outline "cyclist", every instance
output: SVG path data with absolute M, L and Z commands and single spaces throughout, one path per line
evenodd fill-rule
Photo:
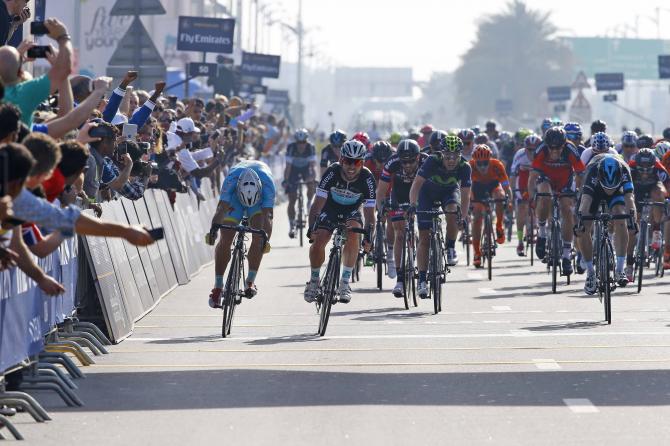
M 472 234 L 474 254 L 473 265 L 478 269 L 481 265 L 481 253 L 480 244 L 482 233 L 482 222 L 485 209 L 481 201 L 489 197 L 496 199 L 502 199 L 507 195 L 509 207 L 512 207 L 512 193 L 505 167 L 501 161 L 493 158 L 491 149 L 485 144 L 476 145 L 470 165 L 472 172 L 472 191 L 473 211 Z M 504 207 L 502 202 L 495 205 L 496 221 L 496 242 L 502 245 L 505 241 L 505 232 L 503 227 L 504 217 Z
M 378 183 L 376 192 L 378 209 L 391 188 L 391 207 L 390 218 L 395 236 L 392 253 L 394 264 L 399 266 L 397 277 L 397 282 L 393 290 L 394 297 L 402 297 L 404 277 L 401 260 L 402 252 L 405 241 L 404 237 L 405 213 L 398 205 L 410 203 L 409 191 L 419 168 L 428 155 L 421 152 L 420 147 L 414 140 L 406 139 L 399 143 L 397 152 L 387 161 Z
M 497 147 L 494 142 L 489 139 L 487 133 L 481 133 L 476 135 L 473 141 L 474 147 L 478 145 L 486 145 L 490 148 L 492 152 L 493 158 L 499 159 L 499 153 Z M 473 151 L 474 154 L 474 148 Z
M 660 140 L 655 146 L 655 155 L 660 159 L 663 166 L 670 172 L 670 154 L 670 141 L 666 140 Z M 665 241 L 664 258 L 664 269 L 670 269 L 670 220 L 664 222 L 664 237 Z M 664 137 L 667 135 L 664 129 Z M 670 137 L 670 135 L 666 136 Z
M 372 146 L 371 144 L 369 135 L 365 132 L 361 132 L 359 131 L 353 135 L 352 139 L 360 142 L 365 146 L 366 150 L 370 151 Z
M 635 213 L 635 205 L 633 195 L 633 185 L 628 167 L 622 159 L 609 154 L 604 154 L 597 157 L 589 166 L 583 186 L 578 217 L 578 222 L 574 232 L 579 236 L 587 272 L 584 289 L 586 294 L 593 295 L 597 290 L 597 283 L 593 259 L 593 244 L 591 230 L 592 221 L 582 221 L 580 217 L 593 215 L 598 212 L 601 201 L 605 201 L 612 215 L 626 215 Z M 616 255 L 615 279 L 620 286 L 626 286 L 628 282 L 624 269 L 626 247 L 628 242 L 629 234 L 624 220 L 614 220 L 613 223 L 615 236 L 614 240 Z
M 580 159 L 577 148 L 567 140 L 565 131 L 560 127 L 553 127 L 546 132 L 543 143 L 538 146 L 533 161 L 528 183 L 529 196 L 534 197 L 535 191 L 546 193 L 564 193 L 575 192 L 575 174 L 579 174 L 584 170 L 584 166 Z M 573 214 L 574 198 L 565 196 L 560 199 L 562 226 L 563 249 L 562 258 L 562 269 L 565 275 L 572 275 L 572 264 L 570 259 L 572 248 L 574 218 Z M 542 197 L 537 200 L 536 213 L 538 224 L 538 233 L 536 245 L 536 253 L 538 258 L 542 260 L 545 256 L 547 231 L 546 225 L 551 209 L 551 200 L 547 197 Z
M 642 148 L 628 163 L 635 192 L 635 202 L 639 217 L 642 208 L 641 201 L 648 200 L 659 202 L 663 202 L 668 193 L 665 186 L 670 180 L 668 172 L 663 165 L 657 158 L 653 150 L 648 148 Z M 651 249 L 660 249 L 662 238 L 660 227 L 663 216 L 663 210 L 654 206 L 651 210 L 651 223 L 652 232 Z M 635 239 L 630 237 L 628 247 L 626 273 L 629 281 L 633 280 Z
M 553 122 L 552 119 L 548 118 L 544 118 L 540 126 L 542 137 L 543 138 L 548 130 L 553 126 Z
M 340 157 L 340 150 L 346 139 L 346 133 L 339 129 L 330 134 L 329 139 L 329 144 L 322 148 L 320 166 L 320 176 L 322 177 L 326 169 L 332 164 L 338 161 Z
M 243 217 L 248 218 L 250 227 L 264 230 L 270 238 L 272 232 L 273 218 L 273 210 L 275 198 L 275 185 L 270 168 L 262 161 L 246 160 L 237 164 L 230 169 L 222 186 L 218 205 L 212 220 L 212 225 L 219 224 L 237 225 Z M 220 308 L 223 288 L 224 274 L 231 256 L 231 246 L 236 232 L 228 229 L 221 229 L 221 238 L 215 247 L 215 284 L 209 297 L 209 306 L 213 308 Z M 254 234 L 248 254 L 249 270 L 245 282 L 245 297 L 250 298 L 256 295 L 257 291 L 255 280 L 264 253 L 269 252 L 270 246 L 268 242 L 264 247 L 262 237 Z M 210 244 L 214 244 L 217 232 L 211 230 L 206 241 Z
M 516 152 L 513 160 L 511 170 L 512 182 L 516 191 L 515 195 L 517 208 L 517 234 L 518 242 L 516 250 L 518 256 L 525 256 L 524 235 L 524 229 L 526 228 L 528 217 L 528 180 L 535 151 L 542 141 L 539 136 L 530 133 L 524 140 L 523 147 Z M 532 236 L 530 230 L 527 235 L 528 237 Z
M 466 128 L 461 130 L 457 133 L 457 137 L 460 138 L 463 144 L 462 157 L 468 162 L 471 158 L 474 147 L 475 131 Z
M 485 132 L 487 135 L 490 141 L 494 141 L 498 139 L 500 135 L 500 134 L 497 129 L 497 123 L 493 120 L 488 120 L 485 124 Z
M 514 138 L 511 133 L 506 131 L 501 131 L 498 138 L 496 141 L 496 144 L 499 148 L 500 155 L 500 159 L 504 164 L 508 170 L 511 170 L 511 166 L 514 156 L 516 152 L 516 143 Z
M 420 129 L 421 135 L 417 142 L 418 143 L 420 147 L 425 145 L 428 144 L 430 137 L 435 130 L 434 127 L 430 124 L 426 124 Z
M 610 137 L 606 133 L 598 132 L 591 136 L 591 146 L 583 151 L 580 158 L 582 162 L 585 166 L 588 166 L 592 159 L 597 155 L 608 153 L 615 156 L 618 156 L 616 149 L 612 147 L 612 143 Z M 586 171 L 582 173 L 585 175 Z
M 316 197 L 310 209 L 308 237 L 312 243 L 309 254 L 311 270 L 311 275 L 304 291 L 304 300 L 312 303 L 316 298 L 318 292 L 320 269 L 325 259 L 325 249 L 337 224 L 344 220 L 349 228 L 355 227 L 359 228 L 363 227 L 360 208 L 363 204 L 363 214 L 366 226 L 372 232 L 375 222 L 375 182 L 371 172 L 363 166 L 366 150 L 363 144 L 355 140 L 349 140 L 342 146 L 340 161 L 330 166 L 321 180 L 317 190 Z M 351 298 L 350 280 L 360 247 L 360 239 L 357 233 L 349 232 L 343 251 L 343 263 L 339 294 L 340 303 L 348 303 Z M 369 250 L 372 234 L 368 234 L 364 243 L 366 250 Z
M 315 192 L 315 179 L 316 151 L 314 145 L 308 142 L 309 132 L 305 129 L 300 129 L 295 132 L 294 137 L 295 141 L 288 145 L 286 153 L 286 165 L 282 185 L 285 189 L 288 196 L 288 206 L 287 210 L 290 227 L 289 232 L 289 238 L 295 238 L 295 219 L 298 184 L 301 180 L 307 183 L 307 203 L 311 203 L 313 197 Z
M 648 148 L 652 148 L 654 144 L 653 138 L 650 135 L 644 134 L 638 136 L 637 145 L 638 149 Z
M 605 134 L 607 130 L 607 126 L 605 122 L 601 120 L 596 120 L 592 122 L 590 127 L 591 135 L 592 136 L 597 133 L 601 132 Z M 591 138 L 589 138 L 589 140 L 585 142 L 585 147 L 590 147 L 591 145 Z
M 383 170 L 386 163 L 394 153 L 393 147 L 387 141 L 378 141 L 372 145 L 372 150 L 368 152 L 365 158 L 364 166 L 371 171 L 377 185 Z M 386 229 L 387 259 L 387 274 L 392 279 L 396 277 L 396 269 L 393 254 L 393 245 L 395 237 L 393 225 L 389 224 L 389 222 L 385 221 Z M 388 194 L 378 198 L 383 201 L 388 198 Z
M 436 153 L 440 151 L 440 142 L 443 138 L 447 136 L 447 133 L 441 130 L 435 130 L 431 135 L 429 139 L 429 145 L 422 147 L 421 151 L 429 155 Z
M 441 151 L 432 155 L 424 161 L 413 182 L 410 192 L 410 204 L 419 211 L 429 211 L 435 208 L 435 203 L 439 203 L 443 210 L 450 213 L 446 216 L 447 226 L 447 265 L 452 266 L 457 265 L 458 259 L 455 248 L 455 244 L 459 229 L 456 215 L 452 213 L 462 209 L 469 209 L 471 181 L 471 167 L 463 155 L 463 141 L 458 137 L 451 134 L 442 139 L 440 145 Z M 417 251 L 417 260 L 419 275 L 418 293 L 421 298 L 428 298 L 427 271 L 430 237 L 430 231 L 432 224 L 431 215 L 420 213 L 417 219 L 419 234 L 419 245 Z
M 617 152 L 623 157 L 624 161 L 629 162 L 635 154 L 639 151 L 638 142 L 638 136 L 635 132 L 631 131 L 625 131 L 622 135 L 620 145 L 619 143 L 616 147 Z
M 566 132 L 566 136 L 569 141 L 573 143 L 578 150 L 580 155 L 584 152 L 585 148 L 582 141 L 583 137 L 582 129 L 580 124 L 575 122 L 567 122 L 563 127 Z
M 397 148 L 399 142 L 403 139 L 401 134 L 398 132 L 392 132 L 389 138 L 389 142 L 392 146 L 393 148 Z

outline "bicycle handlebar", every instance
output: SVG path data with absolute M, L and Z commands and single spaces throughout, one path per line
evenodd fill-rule
M 264 230 L 256 229 L 246 226 L 240 224 L 236 225 L 220 224 L 213 224 L 210 230 L 210 234 L 220 229 L 226 229 L 235 231 L 239 233 L 249 233 L 259 235 L 263 238 L 266 243 L 268 239 L 267 233 Z

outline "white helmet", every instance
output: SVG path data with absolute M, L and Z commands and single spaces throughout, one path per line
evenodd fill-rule
M 660 159 L 669 151 L 670 151 L 670 142 L 666 141 L 659 141 L 655 146 L 655 152 L 656 156 Z
M 257 173 L 252 168 L 247 168 L 239 175 L 237 183 L 237 195 L 240 202 L 247 207 L 252 207 L 258 203 L 261 197 L 262 183 Z
M 349 140 L 343 145 L 340 152 L 342 157 L 346 158 L 355 159 L 364 159 L 367 153 L 367 149 L 362 143 L 356 140 Z
M 299 129 L 295 132 L 294 137 L 297 142 L 306 142 L 309 136 L 309 133 L 307 129 L 303 128 Z

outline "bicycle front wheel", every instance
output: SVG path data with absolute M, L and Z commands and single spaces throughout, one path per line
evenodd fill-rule
M 235 309 L 240 292 L 240 287 L 242 266 L 243 258 L 239 250 L 235 248 L 230 265 L 230 269 L 226 283 L 225 292 L 223 298 L 223 310 L 222 333 L 222 337 L 225 338 L 230 335 Z
M 440 266 L 440 259 L 442 256 L 442 246 L 436 234 L 435 233 L 431 239 L 430 254 L 430 284 L 434 307 L 434 314 L 438 314 L 441 310 L 441 290 L 442 284 Z
M 491 281 L 492 279 L 492 265 L 493 239 L 493 230 L 492 225 L 491 218 L 488 214 L 485 218 L 485 238 L 486 248 L 484 253 L 484 257 L 487 264 L 488 276 L 488 280 Z
M 551 263 L 552 283 L 552 293 L 556 293 L 557 291 L 558 267 L 559 269 L 560 255 L 559 245 L 560 237 L 560 230 L 556 222 L 552 219 L 551 228 L 551 254 L 550 259 Z
M 303 247 L 304 239 L 303 233 L 305 224 L 303 202 L 303 198 L 302 191 L 300 191 L 298 202 L 298 219 L 299 231 L 300 247 Z
M 403 296 L 405 309 L 409 310 L 409 303 L 410 297 L 411 285 L 409 281 L 410 269 L 409 252 L 408 241 L 406 240 L 403 246 L 401 257 L 401 261 L 403 286 Z
M 614 261 L 613 256 L 612 249 L 608 241 L 604 240 L 601 244 L 599 263 L 601 272 L 600 279 L 602 290 L 605 314 L 605 319 L 609 325 L 612 320 L 611 311 L 611 300 L 612 282 L 611 278 L 613 271 L 612 265 Z
M 637 248 L 637 252 L 635 257 L 636 265 L 637 281 L 638 283 L 637 292 L 640 293 L 642 288 L 643 276 L 644 265 L 646 262 L 647 231 L 647 222 L 643 220 L 640 223 L 640 228 L 639 232 Z
M 338 285 L 340 264 L 341 261 L 339 252 L 331 256 L 324 277 L 322 281 L 320 297 L 321 301 L 320 303 L 319 324 L 318 334 L 321 336 L 325 336 L 331 310 L 332 303 L 336 295 Z

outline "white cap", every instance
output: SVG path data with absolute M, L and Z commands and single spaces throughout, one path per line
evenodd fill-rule
M 166 132 L 167 138 L 167 149 L 165 150 L 175 150 L 182 144 L 182 140 L 179 136 L 174 133 L 170 132 Z
M 200 129 L 196 127 L 194 121 L 190 118 L 186 117 L 181 119 L 177 122 L 177 130 L 184 133 L 192 133 L 190 132 L 200 133 Z
M 177 122 L 175 121 L 171 121 L 170 124 L 168 131 L 168 132 L 175 133 L 177 129 Z
M 118 113 L 114 116 L 114 117 L 111 122 L 111 124 L 116 126 L 117 125 L 127 124 L 128 120 L 126 116 L 122 114 Z

